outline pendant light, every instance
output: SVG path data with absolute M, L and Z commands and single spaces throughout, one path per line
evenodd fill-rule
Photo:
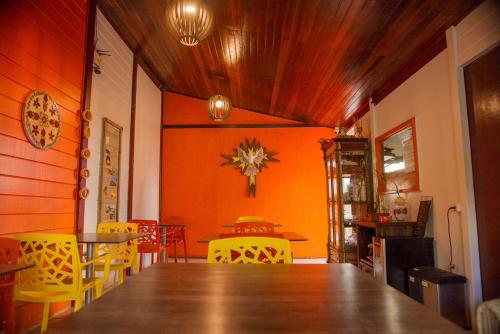
M 212 9 L 202 0 L 173 0 L 167 5 L 165 14 L 167 26 L 171 34 L 182 44 L 188 46 L 194 46 L 198 44 L 209 35 L 214 23 L 214 15 Z
M 229 117 L 232 106 L 230 99 L 224 95 L 218 94 L 209 98 L 207 108 L 209 117 L 214 121 L 219 122 L 223 121 Z

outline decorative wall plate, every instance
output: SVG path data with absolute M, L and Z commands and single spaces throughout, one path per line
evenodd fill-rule
M 90 127 L 88 126 L 84 126 L 83 131 L 83 137 L 87 139 L 91 138 L 90 137 Z
M 88 188 L 84 187 L 79 190 L 79 198 L 81 199 L 85 199 L 89 196 L 90 192 L 90 190 Z
M 81 151 L 81 157 L 84 159 L 89 159 L 91 154 L 91 153 L 90 149 L 86 148 L 83 148 Z
M 45 150 L 50 148 L 55 145 L 59 137 L 61 127 L 60 112 L 58 107 L 54 100 L 47 93 L 40 91 L 33 91 L 26 99 L 22 116 L 23 125 L 24 131 L 30 143 L 37 148 Z
M 81 169 L 80 173 L 80 177 L 83 179 L 88 179 L 90 177 L 90 173 L 89 169 L 85 168 Z
M 91 111 L 89 110 L 84 110 L 82 114 L 82 117 L 85 121 L 90 122 L 92 120 L 93 116 Z

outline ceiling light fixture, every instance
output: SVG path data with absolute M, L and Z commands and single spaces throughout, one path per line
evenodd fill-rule
M 172 35 L 182 44 L 188 46 L 194 46 L 198 44 L 209 35 L 214 23 L 214 15 L 212 10 L 203 0 L 174 0 L 168 4 L 165 12 L 166 18 L 167 26 Z
M 207 108 L 209 117 L 214 121 L 221 122 L 228 118 L 230 114 L 232 106 L 230 99 L 226 96 L 218 94 L 209 98 Z

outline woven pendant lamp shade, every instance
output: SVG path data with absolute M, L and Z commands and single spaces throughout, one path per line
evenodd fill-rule
M 213 26 L 214 20 L 214 15 L 212 10 L 203 0 L 173 0 L 167 4 L 165 15 L 167 26 L 172 35 L 182 44 L 188 46 L 193 46 L 197 45 L 208 36 Z
M 228 97 L 219 94 L 213 96 L 209 98 L 207 107 L 209 116 L 213 121 L 221 122 L 228 118 L 232 107 L 231 102 Z

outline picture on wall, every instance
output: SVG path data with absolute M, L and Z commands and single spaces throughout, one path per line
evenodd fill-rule
M 99 202 L 98 223 L 118 221 L 119 197 L 120 157 L 121 159 L 121 137 L 123 128 L 110 120 L 104 117 L 103 122 L 103 129 L 101 150 L 100 173 L 99 196 Z

